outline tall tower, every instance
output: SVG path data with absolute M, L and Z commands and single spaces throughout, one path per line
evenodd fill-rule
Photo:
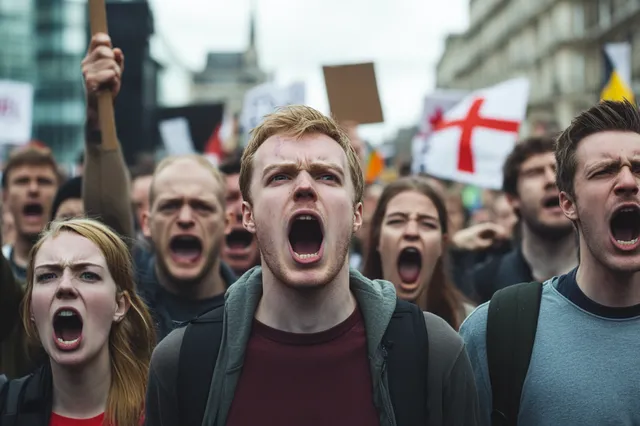
M 250 0 L 250 7 L 249 11 L 250 15 L 249 32 L 249 40 L 247 48 L 244 54 L 245 69 L 252 70 L 258 69 L 257 47 L 256 44 L 256 22 L 257 4 L 256 0 Z

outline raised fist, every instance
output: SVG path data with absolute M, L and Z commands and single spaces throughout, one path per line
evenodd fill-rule
M 118 95 L 121 85 L 121 79 L 124 66 L 124 56 L 122 51 L 118 48 L 113 48 L 110 37 L 106 34 L 102 33 L 97 33 L 92 38 L 86 55 L 82 62 L 82 69 L 89 108 L 95 107 L 96 93 L 105 90 L 110 90 L 114 97 Z

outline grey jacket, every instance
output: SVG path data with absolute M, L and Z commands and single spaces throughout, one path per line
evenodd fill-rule
M 429 425 L 475 425 L 478 414 L 478 404 L 473 372 L 461 338 L 445 321 L 429 313 L 424 313 L 429 337 L 428 371 Z M 227 290 L 221 346 L 212 380 L 206 409 L 202 426 L 225 425 L 235 390 L 242 371 L 244 355 L 256 309 L 262 293 L 262 273 L 259 266 L 246 273 Z M 379 412 L 381 426 L 396 426 L 389 390 L 387 372 L 383 368 L 382 339 L 396 305 L 395 289 L 391 283 L 380 280 L 370 281 L 355 270 L 350 270 L 350 287 L 357 300 L 364 319 L 373 387 L 373 400 Z M 157 346 L 151 360 L 147 401 L 146 426 L 176 426 L 180 424 L 177 399 L 177 379 L 180 348 L 184 332 L 184 328 L 174 331 Z

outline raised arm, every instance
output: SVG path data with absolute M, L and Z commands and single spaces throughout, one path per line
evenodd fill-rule
M 82 68 L 87 98 L 87 115 L 85 129 L 85 169 L 83 183 L 83 198 L 86 212 L 89 217 L 97 217 L 132 243 L 135 236 L 133 221 L 133 210 L 130 200 L 130 183 L 129 174 L 119 143 L 114 150 L 103 146 L 97 106 L 97 92 L 110 89 L 115 99 L 120 89 L 122 73 L 124 68 L 124 55 L 120 49 L 112 47 L 111 41 L 108 35 L 99 33 L 92 37 L 88 51 L 82 63 Z

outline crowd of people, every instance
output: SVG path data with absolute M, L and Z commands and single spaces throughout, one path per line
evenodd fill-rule
M 65 179 L 48 148 L 30 145 L 12 151 L 3 170 L 0 280 L 0 426 L 249 425 L 640 425 L 640 373 L 636 357 L 640 347 L 640 112 L 630 102 L 602 102 L 580 114 L 562 134 L 528 137 L 519 142 L 504 163 L 502 192 L 485 191 L 482 208 L 467 211 L 458 185 L 425 175 L 405 175 L 386 185 L 363 181 L 364 154 L 356 136 L 332 119 L 307 106 L 291 106 L 272 112 L 253 131 L 244 151 L 217 166 L 201 155 L 174 156 L 128 169 L 120 149 L 103 146 L 96 99 L 102 89 L 118 96 L 125 56 L 104 33 L 93 36 L 82 67 L 87 97 L 86 141 L 81 176 Z

